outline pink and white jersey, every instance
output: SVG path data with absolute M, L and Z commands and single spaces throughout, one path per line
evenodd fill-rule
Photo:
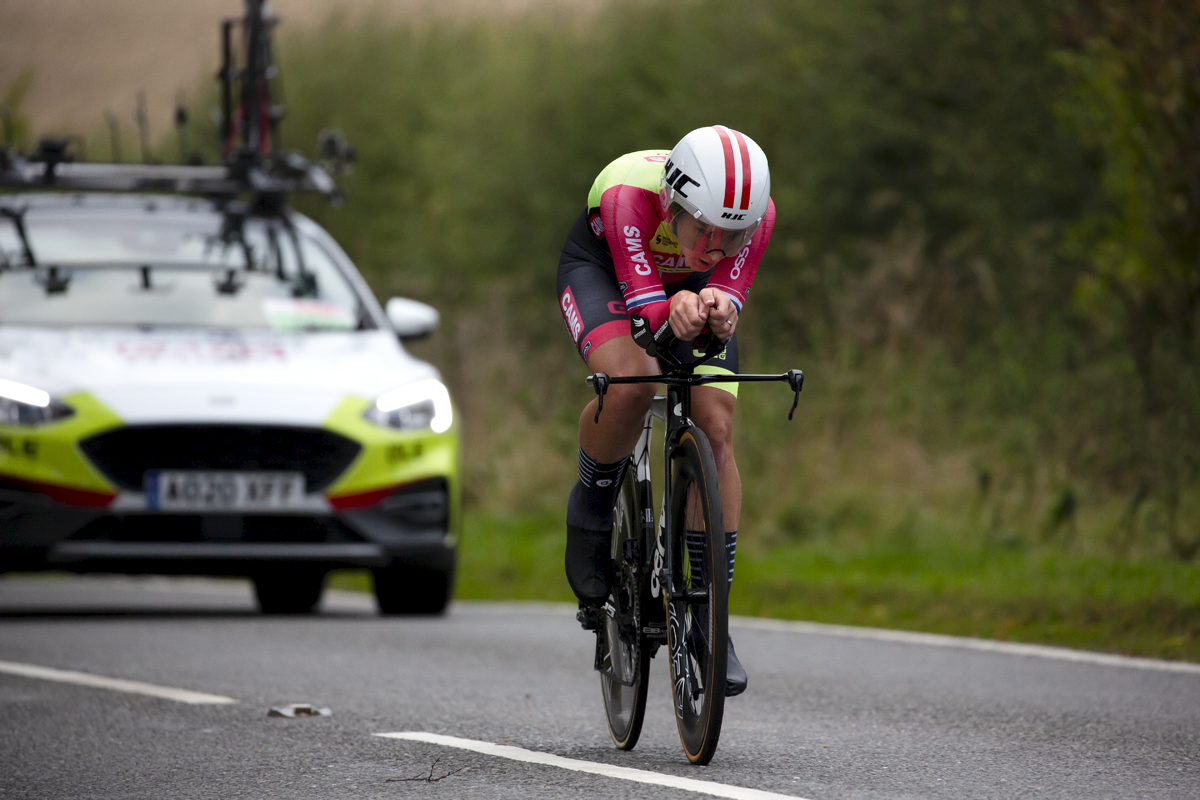
M 610 163 L 595 180 L 588 197 L 589 220 L 593 234 L 606 241 L 612 256 L 617 277 L 630 315 L 637 314 L 646 319 L 651 330 L 657 330 L 669 316 L 668 296 L 674 284 L 693 274 L 684 261 L 679 245 L 666 220 L 659 194 L 660 176 L 670 150 L 647 150 L 627 154 Z M 760 261 L 772 234 L 775 218 L 774 204 L 770 201 L 762 222 L 747 245 L 739 252 L 718 262 L 707 279 L 707 286 L 720 289 L 727 294 L 740 313 Z

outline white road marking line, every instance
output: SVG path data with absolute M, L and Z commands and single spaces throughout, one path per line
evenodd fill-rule
M 109 678 L 75 671 L 71 671 L 5 661 L 0 661 L 0 672 L 26 677 L 145 695 L 194 705 L 209 704 L 227 704 L 238 703 L 236 699 L 222 696 L 122 679 Z
M 784 795 L 755 789 L 680 777 L 638 769 L 574 759 L 517 747 L 424 732 L 392 732 L 373 734 L 380 737 L 416 741 L 472 751 L 487 755 L 523 762 L 544 765 L 642 783 L 673 788 L 735 800 L 805 800 L 791 795 Z
M 1200 675 L 1200 664 L 1196 663 L 1117 655 L 1052 646 L 981 639 L 977 638 L 802 621 L 784 620 L 730 615 L 730 626 L 773 632 L 785 632 L 961 649 L 1146 670 Z M 455 607 L 463 610 L 504 612 L 527 610 L 573 616 L 576 609 L 574 605 L 563 603 L 528 603 L 516 601 L 455 601 Z
M 730 616 L 730 626 L 773 632 L 787 632 L 949 648 L 956 648 L 996 653 L 1146 670 L 1200 675 L 1200 664 L 1091 652 L 1051 646 L 988 640 L 975 638 L 820 623 Z

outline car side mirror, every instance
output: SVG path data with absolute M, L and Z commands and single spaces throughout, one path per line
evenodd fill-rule
M 436 329 L 440 322 L 440 313 L 430 305 L 407 298 L 393 297 L 387 301 L 385 309 L 388 319 L 401 340 L 408 341 L 416 340 L 426 337 Z

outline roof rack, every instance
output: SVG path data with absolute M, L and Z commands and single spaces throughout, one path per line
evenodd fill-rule
M 221 83 L 222 117 L 219 125 L 223 164 L 215 166 L 75 162 L 71 138 L 43 138 L 32 155 L 23 154 L 11 146 L 0 147 L 0 186 L 109 191 L 147 191 L 207 196 L 228 200 L 244 195 L 254 196 L 249 205 L 259 214 L 282 215 L 288 193 L 314 191 L 340 206 L 342 195 L 333 178 L 355 160 L 355 153 L 338 131 L 323 131 L 318 139 L 321 164 L 314 164 L 296 151 L 280 152 L 273 147 L 284 109 L 272 102 L 271 87 L 278 74 L 271 47 L 271 33 L 278 20 L 262 0 L 246 0 L 244 16 L 222 22 L 222 67 L 216 76 Z M 235 29 L 241 29 L 242 64 L 235 64 L 233 41 Z

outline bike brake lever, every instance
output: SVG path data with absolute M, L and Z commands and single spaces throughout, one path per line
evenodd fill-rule
M 599 419 L 603 406 L 604 397 L 610 385 L 610 379 L 608 375 L 604 373 L 596 373 L 586 379 L 587 384 L 596 390 L 598 401 L 598 407 L 594 419 L 594 423 L 598 424 Z
M 799 395 L 802 390 L 804 377 L 802 371 L 793 369 L 786 373 L 789 384 L 794 392 L 794 401 L 787 420 L 792 421 L 794 413 L 798 405 Z

